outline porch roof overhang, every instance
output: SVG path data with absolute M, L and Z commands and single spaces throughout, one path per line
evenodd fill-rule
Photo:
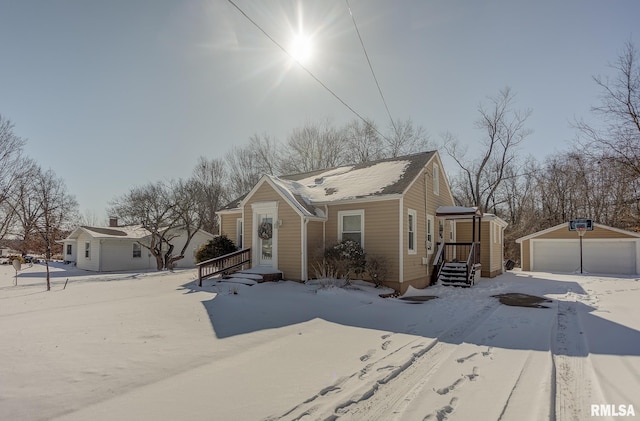
M 480 210 L 476 207 L 450 206 L 441 206 L 436 209 L 436 217 L 445 217 L 448 219 L 469 219 L 475 217 L 482 217 Z

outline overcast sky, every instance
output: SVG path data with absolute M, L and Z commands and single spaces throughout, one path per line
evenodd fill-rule
M 252 134 L 267 134 L 283 141 L 294 128 L 329 118 L 337 127 L 357 117 L 289 58 L 227 0 L 199 0 L 0 0 L 0 114 L 14 122 L 14 133 L 29 140 L 25 151 L 45 169 L 50 168 L 63 178 L 81 206 L 105 220 L 108 202 L 138 184 L 189 176 L 199 156 L 220 158 L 235 145 L 245 145 Z M 542 160 L 554 152 L 568 149 L 576 134 L 569 124 L 576 117 L 591 119 L 588 108 L 598 102 L 598 90 L 591 77 L 608 74 L 626 42 L 631 40 L 640 50 L 640 1 L 634 0 L 465 0 L 348 0 L 393 119 L 411 120 L 425 128 L 436 142 L 448 130 L 472 147 L 481 136 L 474 126 L 479 102 L 508 85 L 517 93 L 517 106 L 534 110 L 528 125 L 534 130 L 522 152 Z M 233 1 L 282 46 L 288 47 L 294 33 L 301 30 L 310 36 L 313 50 L 306 67 L 353 109 L 385 130 L 390 123 L 355 30 L 346 1 Z

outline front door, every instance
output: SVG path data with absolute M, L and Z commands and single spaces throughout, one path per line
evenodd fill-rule
M 253 265 L 277 269 L 277 245 L 278 241 L 277 236 L 277 202 L 259 202 L 253 204 L 253 226 L 252 245 Z
M 269 266 L 273 267 L 274 250 L 273 249 L 274 245 L 273 236 L 273 215 L 268 213 L 259 213 L 257 218 L 258 224 L 258 264 L 261 266 Z

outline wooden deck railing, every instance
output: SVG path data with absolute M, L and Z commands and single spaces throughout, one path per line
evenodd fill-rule
M 467 261 L 471 264 L 480 263 L 480 250 L 479 243 L 444 243 L 443 261 L 446 262 L 458 261 L 463 262 Z
M 436 282 L 445 263 L 457 261 L 460 262 L 466 262 L 467 266 L 467 278 L 468 278 L 472 267 L 476 264 L 480 263 L 480 242 L 469 243 L 439 243 L 437 252 L 433 261 L 434 269 L 432 280 L 432 284 Z
M 245 265 L 251 261 L 251 249 L 247 248 L 202 262 L 198 263 L 198 286 L 202 286 L 202 280 L 241 266 Z

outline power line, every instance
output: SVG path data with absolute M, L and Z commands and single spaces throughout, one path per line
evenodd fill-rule
M 376 76 L 370 60 L 362 38 L 354 16 L 350 6 L 348 0 L 345 0 L 349 13 L 351 17 L 357 34 L 365 56 L 369 67 L 378 90 L 392 125 L 396 133 L 398 133 L 398 130 L 392 117 L 388 106 Z
M 291 54 L 277 41 L 271 36 L 256 22 L 250 17 L 232 0 L 226 0 L 234 7 L 250 22 L 261 32 L 278 47 L 288 56 L 293 60 L 317 82 L 334 97 L 366 124 L 370 124 L 367 120 L 350 106 L 331 89 L 326 85 L 307 68 L 297 60 L 295 60 Z M 373 129 L 383 138 L 389 141 L 389 139 L 385 136 L 376 128 L 372 125 Z

